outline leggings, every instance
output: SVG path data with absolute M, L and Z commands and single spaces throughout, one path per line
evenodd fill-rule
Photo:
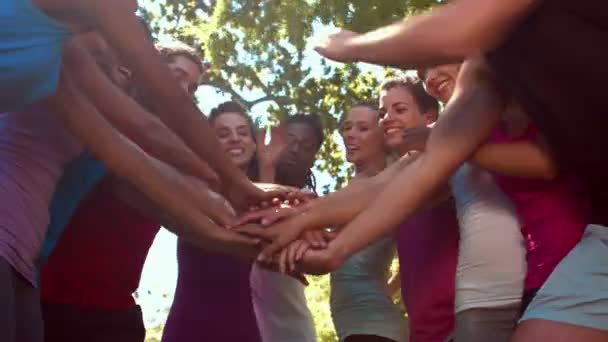
M 0 328 L 1 340 L 4 342 L 43 342 L 43 325 L 38 290 L 16 272 L 12 267 L 4 258 L 0 257 Z

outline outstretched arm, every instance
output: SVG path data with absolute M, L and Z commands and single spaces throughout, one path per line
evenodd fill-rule
M 200 157 L 211 165 L 226 186 L 225 191 L 233 202 L 243 206 L 246 202 L 259 201 L 272 196 L 255 187 L 247 178 L 221 151 L 218 141 L 204 116 L 187 95 L 178 85 L 167 66 L 162 62 L 158 53 L 152 43 L 146 38 L 146 34 L 135 16 L 133 6 L 136 1 L 114 0 L 63 0 L 74 5 L 72 10 L 92 19 L 95 25 L 132 71 L 139 84 L 150 94 L 155 114 L 171 129 Z
M 131 139 L 151 155 L 175 167 L 182 172 L 196 176 L 211 182 L 220 182 L 216 173 L 202 160 L 196 155 L 170 130 L 156 117 L 149 113 L 117 87 L 103 74 L 94 59 L 86 49 L 80 46 L 76 38 L 65 50 L 64 61 L 70 65 L 75 82 L 83 91 L 87 93 L 101 113 L 123 134 Z
M 541 179 L 549 181 L 557 179 L 558 173 L 558 167 L 544 143 L 531 141 L 532 142 L 490 143 L 482 146 L 476 153 L 472 161 L 481 167 L 491 172 L 511 177 Z
M 361 35 L 353 35 L 347 32 L 342 32 L 328 39 L 326 45 L 319 48 L 319 52 L 328 58 L 345 62 L 365 62 L 408 69 L 415 67 L 443 64 L 461 61 L 478 51 L 486 51 L 497 45 L 519 20 L 526 15 L 539 0 L 457 0 L 438 7 L 427 14 L 413 16 L 401 22 Z
M 117 133 L 74 84 L 68 71 L 63 69 L 58 90 L 55 96 L 49 99 L 48 105 L 58 116 L 69 130 L 99 159 L 103 161 L 109 169 L 117 175 L 127 179 L 140 189 L 144 190 L 147 197 L 166 210 L 170 216 L 179 220 L 184 226 L 182 233 L 193 239 L 199 239 L 204 246 L 213 246 L 214 241 L 218 243 L 219 248 L 226 252 L 229 248 L 239 244 L 246 245 L 255 245 L 255 240 L 240 236 L 217 226 L 201 212 L 201 208 L 209 208 L 209 203 L 198 203 L 182 192 L 181 179 L 175 178 L 165 172 L 166 165 L 148 156 L 140 149 L 123 136 Z
M 355 252 L 387 233 L 412 214 L 432 193 L 436 188 L 446 181 L 461 163 L 469 158 L 490 133 L 504 109 L 504 99 L 491 74 L 480 61 L 469 61 L 463 66 L 454 97 L 433 129 L 426 147 L 426 152 L 422 154 L 389 183 L 371 205 L 346 227 L 330 245 L 334 260 L 332 266 L 338 265 Z

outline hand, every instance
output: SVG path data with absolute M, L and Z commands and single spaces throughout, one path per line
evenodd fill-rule
M 284 199 L 288 193 L 293 192 L 295 188 L 270 184 L 253 183 L 243 175 L 243 176 L 236 180 L 225 183 L 224 192 L 223 192 L 237 211 L 245 211 L 252 205 L 257 205 L 264 202 L 271 203 L 274 198 Z
M 287 200 L 290 205 L 295 206 L 300 206 L 300 205 L 309 203 L 312 200 L 318 197 L 314 192 L 307 190 L 297 189 L 287 194 Z
M 303 207 L 293 207 L 282 204 L 280 207 L 272 207 L 264 209 L 259 209 L 252 211 L 247 212 L 243 215 L 236 221 L 235 226 L 239 226 L 250 223 L 257 223 L 263 226 L 268 226 L 280 221 L 296 215 L 304 211 L 306 209 Z
M 296 272 L 296 265 L 303 257 L 306 252 L 310 249 L 323 249 L 327 247 L 329 242 L 334 238 L 334 234 L 323 230 L 319 230 L 315 231 L 307 231 L 302 235 L 302 239 L 297 240 L 293 242 L 279 254 L 278 260 L 280 272 Z
M 358 37 L 360 34 L 346 30 L 342 30 L 337 33 L 328 36 L 323 43 L 315 48 L 316 51 L 323 56 L 329 59 L 340 62 L 347 63 L 357 62 L 357 58 L 354 54 L 353 43 L 354 39 Z
M 258 132 L 256 139 L 257 141 L 256 154 L 260 168 L 269 168 L 274 171 L 277 165 L 280 156 L 287 146 L 287 125 L 279 125 L 281 126 L 271 128 L 271 139 L 268 145 L 265 144 L 266 136 L 266 131 L 264 128 Z
M 313 247 L 305 240 L 296 240 L 280 252 L 277 257 L 279 270 L 282 273 L 292 272 L 296 272 L 295 264 L 301 259 L 306 251 Z
M 304 256 L 300 259 L 296 267 L 298 271 L 308 274 L 317 275 L 323 275 L 334 271 L 340 267 L 344 261 L 340 258 L 336 252 L 332 247 L 331 243 L 328 248 L 319 250 L 309 249 L 305 252 Z
M 427 141 L 429 136 L 431 132 L 431 128 L 424 126 L 420 127 L 416 127 L 402 130 L 402 138 L 404 149 L 411 151 L 423 152 L 425 150 Z

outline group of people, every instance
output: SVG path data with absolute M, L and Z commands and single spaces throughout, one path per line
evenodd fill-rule
M 255 128 L 245 109 L 231 102 L 220 105 L 206 118 L 191 99 L 208 68 L 189 47 L 156 47 L 138 17 L 136 0 L 5 0 L 0 3 L 0 160 L 0 332 L 4 341 L 141 341 L 146 337 L 141 312 L 133 298 L 147 253 L 161 224 L 178 235 L 179 278 L 163 341 L 315 341 L 312 317 L 305 300 L 302 274 L 331 274 L 331 310 L 338 335 L 342 341 L 592 341 L 608 341 L 608 165 L 603 157 L 605 118 L 602 97 L 608 51 L 601 44 L 607 36 L 608 6 L 604 0 L 457 0 L 410 19 L 363 35 L 344 30 L 329 37 L 316 51 L 327 58 L 346 63 L 365 62 L 415 70 L 419 76 L 385 80 L 378 92 L 377 104 L 353 103 L 339 122 L 349 160 L 357 172 L 349 186 L 326 196 L 314 197 L 315 182 L 311 170 L 325 134 L 318 115 L 307 113 L 292 116 L 271 132 L 270 144 Z M 408 319 L 391 300 L 393 286 L 387 286 L 390 264 L 397 250 L 401 292 Z

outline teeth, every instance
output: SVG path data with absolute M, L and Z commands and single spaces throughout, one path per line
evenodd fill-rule
M 396 133 L 394 132 L 398 132 L 401 130 L 398 128 L 388 128 L 390 129 L 386 129 L 385 132 L 387 134 Z
M 239 155 L 244 153 L 244 149 L 240 148 L 239 148 L 228 149 L 227 153 L 233 155 Z

